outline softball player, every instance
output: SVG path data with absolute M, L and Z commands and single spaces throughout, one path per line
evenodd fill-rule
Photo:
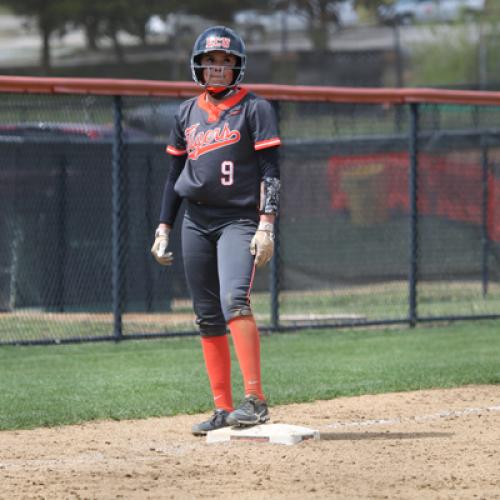
M 172 261 L 172 252 L 166 252 L 170 231 L 183 198 L 187 203 L 182 229 L 182 246 L 186 276 L 201 337 L 201 344 L 215 407 L 214 415 L 208 420 L 193 426 L 192 432 L 197 436 L 228 425 L 254 425 L 269 420 L 269 413 L 261 382 L 259 333 L 253 316 L 249 298 L 256 266 L 263 266 L 271 259 L 274 249 L 273 226 L 278 209 L 280 184 L 277 148 L 280 144 L 275 116 L 270 103 L 237 85 L 243 80 L 246 62 L 244 41 L 232 30 L 223 26 L 215 26 L 204 31 L 195 42 L 191 58 L 192 78 L 205 89 L 202 94 L 181 104 L 167 150 L 171 157 L 171 165 L 164 189 L 159 225 L 156 231 L 152 254 L 161 265 L 169 265 Z M 235 409 L 232 401 L 230 354 L 227 326 L 230 331 L 244 382 L 245 397 L 241 405 Z

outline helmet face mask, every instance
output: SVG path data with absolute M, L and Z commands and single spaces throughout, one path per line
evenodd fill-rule
M 227 88 L 236 86 L 238 77 L 241 73 L 242 68 L 240 59 L 239 58 L 234 66 L 221 66 L 214 64 L 205 64 L 195 62 L 193 67 L 197 78 L 195 81 L 199 84 L 207 88 L 214 87 Z M 228 70 L 232 70 L 233 74 L 232 80 L 229 85 L 221 82 L 218 83 L 212 82 L 210 76 L 211 76 Z M 207 70 L 209 75 L 208 82 L 205 77 L 207 73 L 204 71 Z M 202 56 L 197 59 L 201 59 Z M 241 77 L 238 81 L 241 81 Z
M 242 80 L 245 72 L 246 62 L 246 52 L 244 43 L 240 36 L 235 33 L 232 29 L 222 26 L 215 26 L 209 28 L 199 35 L 194 45 L 191 57 L 191 67 L 192 77 L 194 81 L 205 88 L 212 87 L 215 89 L 231 89 L 237 86 Z M 236 58 L 236 65 L 230 68 L 233 72 L 233 77 L 232 81 L 229 85 L 219 84 L 208 85 L 204 80 L 203 73 L 204 69 L 210 68 L 214 65 L 201 65 L 201 59 L 203 55 L 214 51 L 220 51 L 225 53 L 234 55 Z

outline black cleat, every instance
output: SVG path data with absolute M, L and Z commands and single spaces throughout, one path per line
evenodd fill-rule
M 269 410 L 266 401 L 260 400 L 254 395 L 246 396 L 245 399 L 239 407 L 228 415 L 226 419 L 227 425 L 236 426 L 250 426 L 264 423 L 269 420 Z
M 207 434 L 207 432 L 221 428 L 229 426 L 227 422 L 227 418 L 229 414 L 226 410 L 220 409 L 216 409 L 213 414 L 209 419 L 198 424 L 192 425 L 192 434 L 198 436 L 202 436 Z

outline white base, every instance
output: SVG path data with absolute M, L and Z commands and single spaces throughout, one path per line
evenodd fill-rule
M 207 433 L 207 443 L 212 443 L 232 441 L 240 441 L 261 442 L 290 445 L 293 445 L 307 439 L 320 440 L 320 435 L 319 431 L 300 426 L 285 424 L 263 424 L 250 427 L 238 428 L 240 427 L 227 427 L 212 431 Z

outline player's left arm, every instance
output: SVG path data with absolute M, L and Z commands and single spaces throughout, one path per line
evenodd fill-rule
M 261 189 L 260 212 L 261 216 L 276 216 L 279 210 L 280 192 L 281 185 L 280 182 L 279 157 L 279 151 L 278 147 L 272 147 L 257 151 L 261 182 Z
M 274 224 L 279 208 L 280 193 L 279 152 L 277 147 L 272 147 L 258 151 L 257 154 L 261 176 L 260 221 L 251 245 L 251 252 L 255 257 L 255 262 L 258 267 L 265 265 L 271 259 L 274 252 Z
M 262 267 L 271 259 L 274 252 L 274 223 L 279 209 L 280 187 L 279 152 L 278 147 L 281 143 L 278 132 L 276 116 L 270 103 L 266 100 L 257 98 L 252 104 L 249 119 L 250 127 L 252 131 L 261 182 L 260 213 L 260 220 L 257 231 L 252 240 L 250 249 L 255 258 L 255 264 Z
M 259 98 L 255 98 L 251 103 L 249 107 L 248 122 L 253 137 L 254 145 L 261 183 L 261 195 L 260 206 L 261 220 L 265 220 L 274 219 L 278 212 L 279 206 L 280 182 L 279 149 L 281 142 L 278 131 L 278 126 L 275 112 L 269 101 Z

